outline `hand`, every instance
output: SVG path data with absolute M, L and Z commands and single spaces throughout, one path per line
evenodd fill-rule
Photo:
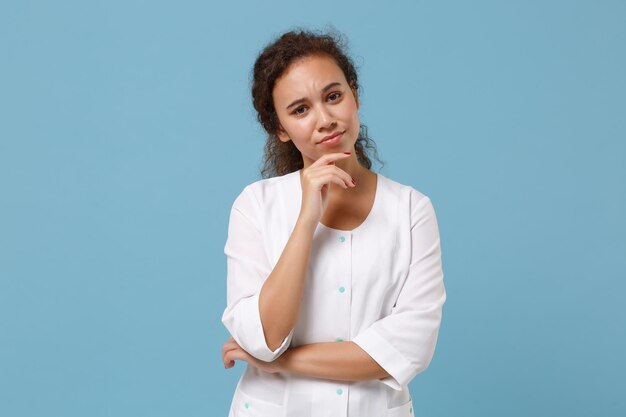
M 308 167 L 302 170 L 301 180 L 302 192 L 302 201 L 300 214 L 300 218 L 310 221 L 316 224 L 320 221 L 323 214 L 327 206 L 327 195 L 331 181 L 346 189 L 355 186 L 350 175 L 340 168 L 334 165 L 336 160 L 349 158 L 352 155 L 341 152 L 325 154 L 315 161 Z
M 235 365 L 235 359 L 243 360 L 249 364 L 262 370 L 269 373 L 274 373 L 283 371 L 282 366 L 282 356 L 271 362 L 264 362 L 252 356 L 240 347 L 231 335 L 229 340 L 222 346 L 222 360 L 226 369 L 231 368 Z

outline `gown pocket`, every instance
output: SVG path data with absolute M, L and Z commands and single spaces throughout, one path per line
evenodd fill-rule
M 249 395 L 243 391 L 238 387 L 236 390 L 233 400 L 234 417 L 284 417 L 285 411 L 285 406 L 269 402 Z
M 402 405 L 395 407 L 387 409 L 387 417 L 414 417 L 413 409 L 412 404 L 412 397 L 408 402 Z

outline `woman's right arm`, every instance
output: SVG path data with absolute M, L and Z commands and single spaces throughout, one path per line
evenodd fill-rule
M 262 325 L 268 347 L 273 351 L 279 347 L 284 339 L 295 325 L 299 312 L 310 251 L 312 243 L 312 237 L 317 225 L 299 218 L 285 247 L 275 267 L 261 288 L 259 306 Z
M 333 182 L 344 188 L 353 187 L 352 179 L 347 173 L 334 165 L 334 161 L 345 158 L 350 154 L 338 153 L 324 155 L 317 160 L 302 172 L 302 202 L 299 216 L 289 239 L 280 257 L 271 273 L 261 288 L 259 302 L 260 315 L 267 346 L 273 351 L 280 347 L 283 341 L 294 327 L 298 318 L 312 243 L 313 235 L 327 205 L 328 183 Z

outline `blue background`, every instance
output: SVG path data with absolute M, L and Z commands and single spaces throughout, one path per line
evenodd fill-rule
M 384 167 L 374 169 L 431 197 L 439 219 L 448 300 L 432 366 L 410 383 L 417 416 L 626 416 L 624 390 L 626 237 L 626 2 L 618 1 L 285 2 L 122 1 L 2 1 L 0 10 L 0 416 L 225 416 L 244 363 L 225 371 L 219 352 L 228 335 L 220 320 L 226 298 L 224 246 L 231 203 L 244 186 L 258 179 L 264 136 L 251 106 L 248 76 L 257 53 L 278 34 L 298 26 L 320 30 L 330 25 L 346 35 L 359 72 L 362 89 L 360 117 L 376 142 Z

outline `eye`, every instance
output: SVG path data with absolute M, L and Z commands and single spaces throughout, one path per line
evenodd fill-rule
M 307 107 L 305 106 L 301 106 L 297 108 L 291 113 L 293 114 L 300 115 L 304 113 L 300 112 L 298 111 L 301 110 Z
M 329 97 L 336 96 L 337 98 L 331 101 L 336 101 L 340 98 L 342 97 L 342 93 L 337 91 L 332 93 L 327 97 Z

